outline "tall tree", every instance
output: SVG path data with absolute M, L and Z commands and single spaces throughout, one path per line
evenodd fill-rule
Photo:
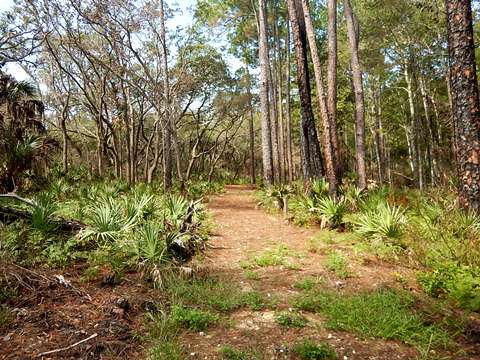
M 449 58 L 450 76 L 452 96 L 456 146 L 457 168 L 459 179 L 459 198 L 461 206 L 467 209 L 480 210 L 480 105 L 476 70 L 474 38 L 472 22 L 472 12 L 470 0 L 446 0 Z
M 267 34 L 267 25 L 266 2 L 265 0 L 259 0 L 258 23 L 259 45 L 260 73 L 260 102 L 261 120 L 262 142 L 263 178 L 266 184 L 271 186 L 273 183 L 273 171 L 272 148 L 272 142 L 270 121 L 269 88 L 269 50 Z
M 317 94 L 323 129 L 323 146 L 325 161 L 325 167 L 329 184 L 329 192 L 332 197 L 336 197 L 337 193 L 337 181 L 335 163 L 336 160 L 334 156 L 332 142 L 333 131 L 331 128 L 330 119 L 326 102 L 323 81 L 322 69 L 312 20 L 309 9 L 308 0 L 301 0 L 305 21 L 306 29 L 314 70 L 315 81 L 317 89 Z
M 300 135 L 303 175 L 305 182 L 315 178 L 319 178 L 323 176 L 323 161 L 317 134 L 311 100 L 311 93 L 307 54 L 307 44 L 305 24 L 302 6 L 299 0 L 287 0 L 290 23 L 291 22 L 295 48 L 297 71 L 297 85 L 299 90 L 301 114 L 301 128 Z
M 290 182 L 293 181 L 293 172 L 294 168 L 293 161 L 292 129 L 291 108 L 291 103 L 290 105 L 291 97 L 290 95 L 291 79 L 290 75 L 291 71 L 290 40 L 290 25 L 287 19 L 286 26 L 286 37 L 285 41 L 286 45 L 286 77 L 285 81 L 286 83 L 285 88 L 286 98 L 285 102 L 286 104 L 285 108 L 286 120 L 286 156 L 288 171 L 287 177 Z
M 353 84 L 355 99 L 355 115 L 356 133 L 355 137 L 356 151 L 356 160 L 358 180 L 358 187 L 362 189 L 366 188 L 365 142 L 365 117 L 364 98 L 362 74 L 359 60 L 358 49 L 358 42 L 359 36 L 352 8 L 349 0 L 344 0 L 344 10 L 347 26 L 347 31 L 351 56 L 351 65 Z
M 328 63 L 327 67 L 328 71 L 327 78 L 327 103 L 330 125 L 330 136 L 332 143 L 333 157 L 337 163 L 336 165 L 337 169 L 337 174 L 339 174 L 342 167 L 340 163 L 342 161 L 338 142 L 337 131 L 337 65 L 338 61 L 337 48 L 337 0 L 328 0 L 327 6 L 328 18 Z

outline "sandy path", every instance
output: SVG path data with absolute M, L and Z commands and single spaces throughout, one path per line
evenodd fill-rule
M 257 208 L 254 196 L 254 190 L 245 186 L 227 186 L 225 193 L 212 197 L 208 206 L 215 222 L 214 235 L 208 243 L 213 247 L 207 250 L 202 264 L 207 268 L 209 273 L 235 283 L 241 288 L 252 288 L 272 295 L 279 299 L 277 310 L 254 311 L 243 309 L 229 315 L 228 326 L 218 326 L 203 334 L 190 333 L 182 339 L 194 359 L 220 359 L 218 352 L 220 346 L 229 344 L 241 349 L 261 349 L 265 359 L 294 359 L 293 355 L 288 353 L 286 346 L 306 337 L 328 342 L 335 347 L 340 359 L 411 359 L 415 357 L 416 351 L 397 342 L 377 340 L 362 340 L 351 334 L 325 330 L 321 325 L 322 319 L 313 314 L 307 315 L 311 321 L 311 325 L 302 329 L 281 329 L 275 322 L 275 311 L 289 311 L 289 297 L 299 293 L 293 287 L 295 281 L 311 275 L 320 276 L 333 286 L 338 279 L 324 268 L 325 254 L 308 252 L 308 242 L 322 231 L 316 228 L 301 228 L 290 224 L 279 215 L 273 215 Z M 248 280 L 241 265 L 268 251 L 284 245 L 296 264 L 295 268 L 284 266 L 275 266 L 255 267 L 255 271 L 260 277 L 256 280 Z M 343 287 L 355 290 L 363 277 L 345 283 Z

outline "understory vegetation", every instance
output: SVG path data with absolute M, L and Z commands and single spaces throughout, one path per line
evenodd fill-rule
M 24 219 L 4 222 L 0 229 L 2 236 L 0 251 L 3 257 L 25 266 L 45 264 L 55 267 L 65 267 L 76 262 L 85 262 L 88 267 L 84 275 L 88 278 L 95 278 L 99 273 L 110 272 L 113 276 L 112 281 L 119 281 L 125 272 L 134 269 L 143 272 L 146 279 L 160 286 L 162 281 L 160 269 L 189 260 L 197 250 L 203 249 L 208 236 L 210 222 L 201 201 L 201 196 L 220 189 L 219 185 L 204 183 L 193 186 L 187 194 L 183 195 L 179 192 L 164 194 L 158 186 L 141 184 L 132 187 L 122 181 L 79 183 L 71 180 L 59 179 L 44 190 L 32 194 L 31 204 L 27 204 L 6 197 L 2 202 L 29 215 Z M 59 227 L 59 219 L 65 222 L 72 221 L 77 225 L 79 231 L 64 230 Z
M 353 185 L 345 185 L 337 200 L 329 196 L 327 181 L 314 181 L 306 194 L 300 184 L 285 185 L 258 191 L 257 196 L 261 205 L 274 211 L 284 209 L 284 199 L 288 199 L 288 219 L 300 226 L 316 225 L 339 233 L 368 251 L 385 260 L 408 264 L 417 268 L 418 282 L 426 294 L 435 297 L 446 297 L 454 301 L 456 305 L 468 310 L 480 311 L 480 220 L 474 212 L 465 212 L 456 208 L 454 191 L 446 189 L 433 189 L 427 192 L 390 188 L 386 186 L 375 186 L 363 192 Z M 335 251 L 328 255 L 326 267 L 342 278 L 349 277 L 348 260 L 341 252 Z M 310 250 L 316 252 L 316 244 L 311 243 Z

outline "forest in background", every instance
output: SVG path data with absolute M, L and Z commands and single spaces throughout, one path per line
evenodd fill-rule
M 51 343 L 63 345 L 52 353 L 88 354 L 88 342 L 102 337 L 115 358 L 125 350 L 129 357 L 145 356 L 155 359 L 184 359 L 188 352 L 181 337 L 219 327 L 237 311 L 275 311 L 276 325 L 294 328 L 307 321 L 306 312 L 338 319 L 331 329 L 399 342 L 403 358 L 434 358 L 437 351 L 446 358 L 475 358 L 478 354 L 480 295 L 480 108 L 478 90 L 479 3 L 466 0 L 196 0 L 185 15 L 177 3 L 161 0 L 15 0 L 13 6 L 0 14 L 0 264 L 0 334 L 12 342 L 11 353 L 23 356 L 21 327 L 29 326 L 39 340 L 47 332 L 35 321 L 55 303 L 55 291 L 69 291 L 67 304 L 111 296 L 116 288 L 132 296 L 126 303 L 118 299 L 113 311 L 132 332 L 123 351 L 114 344 L 120 337 L 95 332 L 93 337 L 72 336 L 81 343 L 73 343 L 60 324 Z M 204 275 L 202 262 L 214 251 L 230 249 L 216 243 L 217 225 L 225 233 L 224 224 L 215 222 L 225 213 L 244 220 L 237 239 L 248 238 L 249 220 L 241 214 L 251 205 L 238 191 L 256 200 L 259 219 L 265 210 L 293 225 L 319 230 L 310 240 L 294 233 L 292 242 L 269 245 L 254 237 L 244 247 L 263 253 L 232 261 L 239 278 L 230 283 L 218 273 Z M 316 338 L 286 347 L 294 359 L 335 358 L 346 351 Z M 278 302 L 269 299 L 271 282 L 259 283 L 260 276 L 275 274 L 278 269 L 288 271 L 297 297 L 285 300 L 282 288 L 274 288 Z M 372 271 L 374 279 L 382 270 L 375 265 L 388 267 L 392 279 L 387 291 L 357 284 L 358 279 Z M 227 359 L 262 358 L 255 350 L 224 346 L 219 356 Z M 333 288 L 317 278 L 299 275 L 302 269 L 335 279 Z M 218 213 L 222 197 L 239 200 L 238 209 L 232 202 Z M 9 73 L 16 66 L 28 76 L 21 81 Z M 38 357 L 50 356 L 44 340 Z M 131 311 L 134 325 L 121 317 Z M 286 304 L 292 305 L 295 313 L 285 315 Z M 48 299 L 45 304 L 33 301 L 31 296 Z M 73 285 L 57 272 L 72 276 Z M 108 318 L 105 328 L 119 325 Z M 90 321 L 103 317 L 92 311 Z M 244 291 L 243 280 L 254 284 Z M 143 294 L 131 295 L 135 285 Z M 372 312 L 381 318 L 368 321 Z M 31 315 L 18 315 L 27 307 Z
M 349 31 L 342 1 L 334 19 L 322 2 L 309 4 L 313 11 L 298 9 L 294 27 L 288 26 L 287 3 L 268 2 L 265 25 L 267 79 L 261 78 L 259 68 L 258 7 L 251 1 L 200 1 L 194 11 L 191 24 L 178 31 L 165 31 L 165 17 L 175 16 L 175 6 L 160 13 L 158 4 L 120 1 L 107 5 L 100 2 L 51 1 L 18 2 L 10 13 L 3 13 L 2 64 L 18 61 L 31 77 L 30 87 L 18 89 L 17 99 L 7 99 L 10 109 L 27 98 L 41 102 L 42 107 L 25 109 L 39 118 L 53 147 L 43 161 L 54 161 L 60 172 L 82 169 L 92 177 L 115 177 L 132 183 L 160 179 L 167 189 L 172 181 L 182 183 L 191 179 L 257 177 L 266 172 L 277 182 L 327 174 L 333 159 L 337 175 L 332 184 L 346 178 L 358 178 L 361 189 L 367 181 L 424 189 L 455 182 L 453 129 L 444 8 L 443 1 L 390 1 L 359 1 L 351 14 L 352 26 Z M 310 123 L 314 143 L 309 151 L 317 152 L 317 168 L 306 174 L 301 158 L 301 134 Z M 303 52 L 300 66 L 306 66 L 304 78 L 298 80 L 297 46 Z M 15 80 L 3 74 L 4 91 L 16 86 Z M 231 73 L 227 56 L 235 56 L 238 69 Z M 227 47 L 214 46 L 217 36 L 227 40 Z M 45 164 L 37 171 L 47 177 L 52 167 Z M 332 151 L 326 151 L 325 141 L 333 144 Z M 352 37 L 356 56 L 352 63 Z M 13 190 L 3 179 L 4 190 Z M 336 135 L 324 136 L 330 128 Z M 266 94 L 261 92 L 265 82 L 268 89 Z M 36 127 L 25 120 L 24 127 Z M 354 80 L 359 70 L 362 80 Z M 308 87 L 305 95 L 299 85 Z M 271 161 L 262 157 L 271 153 Z M 268 105 L 259 105 L 268 98 Z

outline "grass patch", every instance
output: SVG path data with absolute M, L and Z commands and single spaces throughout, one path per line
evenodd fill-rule
M 338 359 L 335 350 L 329 345 L 325 343 L 316 343 L 309 339 L 304 340 L 304 341 L 297 343 L 293 346 L 292 351 L 300 357 L 300 359 L 307 360 L 323 360 L 321 359 L 329 360 L 333 360 Z
M 215 323 L 218 319 L 218 315 L 212 313 L 208 311 L 204 311 L 196 309 L 191 309 L 176 305 L 171 309 L 171 314 L 172 320 L 176 323 L 181 325 L 187 329 L 195 331 L 202 331 L 206 330 L 209 326 Z
M 294 252 L 289 249 L 284 245 L 280 245 L 273 249 L 264 252 L 252 258 L 250 262 L 252 264 L 259 267 L 278 266 L 283 266 L 289 269 L 295 270 L 299 269 L 299 265 L 294 262 L 293 259 L 295 257 L 300 259 L 301 255 Z
M 260 279 L 260 275 L 256 271 L 247 269 L 246 271 L 245 269 L 245 277 L 249 280 L 258 280 Z
M 223 359 L 228 360 L 249 360 L 251 359 L 250 354 L 244 351 L 237 350 L 231 346 L 227 345 L 225 346 L 224 346 L 220 349 L 220 353 Z
M 208 278 L 180 279 L 177 277 L 173 277 L 167 280 L 166 290 L 175 303 L 186 305 L 194 305 L 221 311 L 231 311 L 244 305 L 243 297 L 243 293 L 239 287 L 233 283 L 227 283 L 216 279 Z
M 215 279 L 209 278 L 183 279 L 173 278 L 168 279 L 166 289 L 172 300 L 172 303 L 176 304 L 193 306 L 216 311 L 226 312 L 234 310 L 244 306 L 247 306 L 253 310 L 260 310 L 266 307 L 270 308 L 274 308 L 276 304 L 275 298 L 268 298 L 261 292 L 253 290 L 245 292 L 236 284 L 229 281 L 229 283 Z
M 345 279 L 351 276 L 351 272 L 348 268 L 348 259 L 342 252 L 336 251 L 329 254 L 326 261 L 325 265 L 328 270 L 334 272 L 340 279 Z
M 338 295 L 332 293 L 313 291 L 295 298 L 293 302 L 295 307 L 299 309 L 321 313 L 327 318 L 325 326 L 331 329 L 347 331 L 351 331 L 364 336 L 386 339 L 395 339 L 422 349 L 439 346 L 449 346 L 449 334 L 437 325 L 425 325 L 423 317 L 413 311 L 413 299 L 408 296 L 402 296 L 393 290 L 383 290 L 370 293 L 363 293 L 339 297 Z
M 316 285 L 322 283 L 323 281 L 324 280 L 319 277 L 306 277 L 306 278 L 296 281 L 293 286 L 295 289 L 302 290 L 309 290 L 313 289 Z
M 251 310 L 256 311 L 261 310 L 265 308 L 274 309 L 277 303 L 277 299 L 274 297 L 267 297 L 262 293 L 258 291 L 253 290 L 243 293 L 242 300 L 242 305 L 248 306 Z
M 155 313 L 147 313 L 146 316 L 149 322 L 147 328 L 148 329 L 147 336 L 151 343 L 148 353 L 148 359 L 153 360 L 180 360 L 184 359 L 184 352 L 177 338 L 179 331 L 179 326 L 175 322 L 170 315 L 165 312 L 159 312 Z
M 181 360 L 185 359 L 185 358 L 182 346 L 176 341 L 170 341 L 163 343 L 159 343 L 154 346 L 150 349 L 150 353 L 149 360 Z
M 306 326 L 308 322 L 308 321 L 305 317 L 300 314 L 294 313 L 289 313 L 283 312 L 281 313 L 280 313 L 275 316 L 275 320 L 277 324 L 283 327 L 292 328 L 302 328 Z

